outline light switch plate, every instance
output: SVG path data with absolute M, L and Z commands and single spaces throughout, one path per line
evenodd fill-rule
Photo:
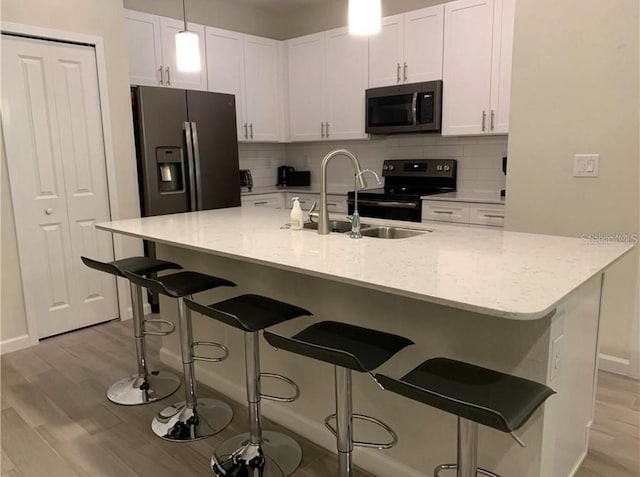
M 575 154 L 574 157 L 574 168 L 573 177 L 598 177 L 599 173 L 599 161 L 600 157 L 599 154 Z

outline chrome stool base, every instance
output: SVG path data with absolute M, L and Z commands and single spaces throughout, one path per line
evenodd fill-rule
M 200 440 L 216 434 L 226 428 L 232 419 L 233 413 L 229 405 L 216 399 L 200 398 L 197 402 L 195 408 L 188 408 L 185 401 L 176 403 L 164 409 L 155 416 L 152 423 L 152 429 L 155 434 L 163 439 L 174 442 L 186 442 Z
M 250 437 L 249 433 L 240 434 L 219 445 L 211 459 L 211 469 L 214 475 L 218 477 L 286 477 L 292 474 L 298 467 L 302 459 L 302 451 L 300 446 L 293 438 L 279 432 L 269 431 L 262 431 L 262 441 L 259 445 L 250 443 Z
M 139 405 L 154 402 L 165 398 L 174 393 L 180 386 L 181 379 L 175 374 L 165 371 L 154 371 L 147 374 L 146 378 L 139 375 L 133 375 L 116 381 L 107 391 L 107 397 L 111 402 L 121 405 Z
M 443 477 L 441 473 L 442 471 L 451 470 L 457 470 L 458 467 L 457 464 L 444 464 L 436 467 L 434 471 L 434 477 Z M 484 469 L 477 468 L 476 472 L 476 476 L 499 477 L 499 475 Z M 457 476 L 457 471 L 456 474 Z

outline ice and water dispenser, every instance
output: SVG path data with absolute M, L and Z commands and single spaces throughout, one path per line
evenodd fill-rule
M 179 147 L 158 147 L 156 150 L 156 156 L 159 190 L 160 193 L 175 193 L 184 191 L 184 180 L 185 170 L 182 149 Z

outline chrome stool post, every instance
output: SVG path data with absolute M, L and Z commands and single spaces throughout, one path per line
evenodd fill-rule
M 260 402 L 264 399 L 282 402 L 292 402 L 298 398 L 299 390 L 296 384 L 286 377 L 270 373 L 262 373 L 260 365 L 259 331 L 267 327 L 310 313 L 306 310 L 259 295 L 243 295 L 225 301 L 206 306 L 187 299 L 187 307 L 202 314 L 244 331 L 245 374 L 249 423 L 249 432 L 232 437 L 217 447 L 211 459 L 211 471 L 218 477 L 285 477 L 291 475 L 298 467 L 302 458 L 302 451 L 298 443 L 286 434 L 262 429 Z M 278 379 L 292 386 L 295 392 L 291 398 L 262 394 L 261 383 L 264 378 Z
M 226 347 L 217 343 L 193 341 L 192 319 L 189 308 L 185 306 L 185 297 L 221 286 L 236 286 L 232 282 L 219 278 L 195 272 L 179 272 L 154 279 L 144 278 L 132 273 L 125 274 L 133 282 L 158 293 L 177 299 L 179 329 L 185 389 L 185 400 L 173 404 L 160 411 L 154 418 L 151 426 L 154 433 L 163 439 L 175 442 L 187 442 L 207 438 L 223 430 L 231 421 L 233 414 L 231 407 L 225 402 L 215 399 L 197 397 L 194 363 L 197 360 L 212 362 L 225 360 L 229 353 Z M 195 349 L 202 345 L 216 347 L 223 350 L 223 356 L 214 358 L 196 356 Z
M 138 405 L 150 403 L 167 397 L 175 392 L 180 386 L 180 380 L 178 376 L 168 371 L 149 371 L 146 359 L 146 347 L 145 338 L 146 334 L 165 335 L 172 333 L 175 328 L 172 323 L 162 320 L 145 320 L 149 322 L 157 322 L 170 325 L 168 331 L 156 332 L 146 332 L 141 287 L 129 280 L 136 351 L 137 373 L 118 380 L 110 386 L 107 392 L 107 397 L 111 402 L 122 405 Z M 146 275 L 169 269 L 181 269 L 180 265 L 173 263 L 145 257 L 133 257 L 106 263 L 97 261 L 86 257 L 81 257 L 84 264 L 91 268 L 125 278 L 125 271 Z
M 354 445 L 353 442 L 352 397 L 352 373 L 350 369 L 334 366 L 335 378 L 336 423 L 338 461 L 339 477 L 348 477 L 352 475 L 352 453 Z

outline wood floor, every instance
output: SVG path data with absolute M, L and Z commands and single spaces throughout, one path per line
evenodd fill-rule
M 1 356 L 1 455 L 0 472 L 3 477 L 41 477 L 112 476 L 116 477 L 211 476 L 207 466 L 216 444 L 245 429 L 246 409 L 237 403 L 234 407 L 235 416 L 231 426 L 219 435 L 191 444 L 168 443 L 151 435 L 150 424 L 153 415 L 181 394 L 147 406 L 124 407 L 108 403 L 104 391 L 114 380 L 129 374 L 135 361 L 130 323 L 113 322 L 44 340 L 37 347 Z M 591 434 L 590 453 L 576 477 L 640 477 L 640 382 L 600 372 L 595 425 Z M 329 477 L 335 475 L 335 457 L 313 443 L 294 435 L 302 445 L 304 454 L 302 465 L 293 477 Z M 156 364 L 160 340 L 151 338 L 148 342 L 149 361 Z M 214 391 L 200 385 L 199 391 L 202 396 L 217 396 Z M 367 477 L 366 473 L 357 471 L 354 477 Z M 278 428 L 266 422 L 265 427 Z

